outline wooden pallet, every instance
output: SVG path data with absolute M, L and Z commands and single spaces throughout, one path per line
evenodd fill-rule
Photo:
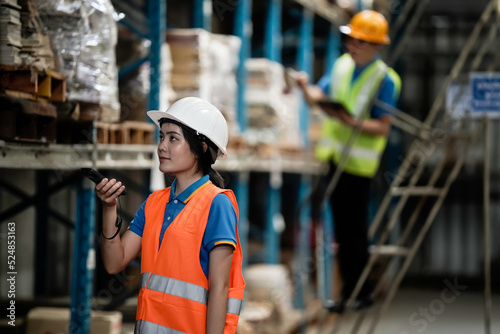
M 64 76 L 52 70 L 46 70 L 40 71 L 33 67 L 23 67 L 4 65 L 0 65 L 0 93 L 5 96 L 20 97 L 33 100 L 43 100 L 64 102 L 66 98 L 66 80 Z
M 57 142 L 64 144 L 94 144 L 93 134 L 96 130 L 96 142 L 99 144 L 116 144 L 139 145 L 149 145 L 154 144 L 155 128 L 157 126 L 151 123 L 135 121 L 128 121 L 121 123 L 109 123 L 97 121 L 77 120 L 68 118 L 58 120 L 57 125 Z
M 126 121 L 122 123 L 124 139 L 124 142 L 128 144 L 155 144 L 155 137 L 156 125 L 152 123 L 136 121 Z
M 139 144 L 143 145 L 148 144 L 154 144 L 155 125 L 151 123 L 136 121 L 126 121 L 122 123 L 112 123 L 96 122 L 98 143 L 109 144 Z
M 18 98 L 8 97 L 2 97 L 0 100 L 0 105 L 2 105 L 2 109 L 0 113 L 0 138 L 5 140 L 14 141 L 20 141 L 46 143 L 54 143 L 56 140 L 56 118 L 57 114 L 55 106 L 49 103 L 41 101 L 35 101 Z

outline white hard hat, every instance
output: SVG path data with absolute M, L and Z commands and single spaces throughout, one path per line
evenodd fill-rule
M 218 159 L 224 159 L 228 156 L 226 149 L 228 141 L 228 127 L 225 119 L 221 112 L 212 104 L 202 99 L 195 97 L 185 97 L 175 102 L 165 111 L 151 110 L 146 113 L 160 128 L 159 119 L 166 118 L 179 122 L 184 125 L 203 135 L 215 144 L 219 149 L 217 156 Z

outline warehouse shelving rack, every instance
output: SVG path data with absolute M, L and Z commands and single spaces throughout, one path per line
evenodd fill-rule
M 76 145 L 15 143 L 0 141 L 0 169 L 28 169 L 43 172 L 54 171 L 58 177 L 58 183 L 52 186 L 42 181 L 36 195 L 30 196 L 7 184 L 2 185 L 7 191 L 23 198 L 22 202 L 1 212 L 1 223 L 25 209 L 43 200 L 45 204 L 36 206 L 46 208 L 37 216 L 37 222 L 46 227 L 49 216 L 54 217 L 70 228 L 75 228 L 75 238 L 71 292 L 71 315 L 70 332 L 86 333 L 90 332 L 90 317 L 95 259 L 94 243 L 95 215 L 95 196 L 92 184 L 72 171 L 82 167 L 91 167 L 102 169 L 141 170 L 147 172 L 154 166 L 155 145 L 140 145 L 82 144 Z M 321 173 L 322 167 L 309 156 L 294 157 L 278 156 L 263 158 L 240 152 L 232 155 L 230 159 L 216 163 L 216 169 L 237 173 L 235 191 L 240 207 L 240 230 L 242 246 L 246 247 L 248 229 L 249 173 L 254 172 L 270 173 L 270 181 L 268 186 L 269 198 L 266 227 L 265 258 L 268 263 L 279 263 L 279 235 L 272 222 L 280 212 L 282 173 L 301 174 L 299 197 L 303 200 L 309 192 L 311 177 Z M 166 0 L 149 0 L 145 13 L 138 11 L 135 16 L 145 20 L 147 27 L 128 18 L 121 23 L 141 37 L 150 39 L 151 43 L 149 56 L 121 69 L 120 76 L 148 61 L 150 66 L 150 88 L 148 109 L 157 109 L 159 105 L 161 47 L 166 29 Z M 296 0 L 291 2 L 301 5 L 300 42 L 297 52 L 297 68 L 311 74 L 313 65 L 313 27 L 315 16 L 321 17 L 333 25 L 328 36 L 327 63 L 332 63 L 339 47 L 338 24 L 345 23 L 346 17 L 342 11 L 319 0 L 313 1 Z M 238 91 L 237 108 L 238 122 L 241 129 L 246 129 L 246 105 L 244 99 L 246 84 L 245 60 L 251 56 L 250 43 L 252 33 L 251 28 L 252 0 L 234 2 L 234 32 L 242 41 L 239 66 L 237 71 Z M 265 58 L 281 63 L 282 32 L 281 27 L 282 0 L 266 0 L 269 6 L 266 19 Z M 75 221 L 56 212 L 48 207 L 48 198 L 57 190 L 77 184 L 77 197 Z M 194 0 L 194 26 L 210 30 L 212 13 L 210 9 L 216 4 L 210 0 Z M 300 226 L 301 234 L 296 254 L 299 264 L 308 260 L 308 240 L 309 212 L 307 207 L 300 215 Z M 296 291 L 298 298 L 295 304 L 300 308 L 305 309 L 303 294 L 308 277 L 302 276 Z M 300 121 L 303 137 L 307 139 L 308 121 L 308 111 L 305 102 L 301 108 Z M 48 254 L 42 250 L 47 243 L 41 240 L 36 247 L 39 256 Z M 37 266 L 41 272 L 48 259 L 39 258 Z M 329 281 L 330 269 L 325 267 L 323 280 Z M 43 290 L 44 280 L 36 278 L 38 287 Z M 326 250 L 324 256 L 332 256 Z

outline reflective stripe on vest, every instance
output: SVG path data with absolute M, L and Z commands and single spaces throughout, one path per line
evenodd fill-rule
M 376 159 L 380 156 L 379 155 L 378 153 L 373 151 L 374 150 L 363 149 L 365 148 L 352 147 L 350 153 L 351 151 L 351 155 L 359 158 L 370 159 Z M 341 144 L 337 142 L 337 150 L 339 151 L 343 151 L 345 147 Z
M 141 276 L 141 288 L 148 289 L 168 294 L 187 299 L 207 305 L 208 303 L 208 290 L 203 287 L 171 278 L 144 272 Z M 239 315 L 241 310 L 242 300 L 234 298 L 228 298 L 227 313 L 232 314 Z
M 343 103 L 350 114 L 358 118 L 362 115 L 366 118 L 370 117 L 368 109 L 373 98 L 386 74 L 395 74 L 380 60 L 375 61 L 365 69 L 356 80 L 352 82 L 355 64 L 350 55 L 346 53 L 337 60 L 332 72 L 332 90 L 330 94 L 332 99 Z M 349 154 L 344 170 L 352 174 L 365 177 L 372 177 L 376 172 L 387 141 L 386 137 L 370 135 L 360 133 L 353 145 Z M 334 118 L 328 117 L 322 124 L 322 138 L 315 149 L 316 157 L 322 161 L 333 160 L 336 164 L 340 161 L 343 149 L 351 136 L 353 129 L 344 125 Z M 394 80 L 396 93 L 399 94 L 400 81 Z
M 174 329 L 151 322 L 144 320 L 137 320 L 135 324 L 134 334 L 149 334 L 153 333 L 158 334 L 188 334 Z

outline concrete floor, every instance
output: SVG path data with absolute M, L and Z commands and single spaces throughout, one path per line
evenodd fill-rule
M 442 290 L 429 290 L 403 289 L 398 292 L 388 311 L 381 319 L 373 334 L 481 334 L 485 333 L 484 306 L 484 298 L 481 291 L 467 291 L 466 287 L 461 287 L 452 292 L 444 286 Z M 312 326 L 307 329 L 306 334 L 349 333 L 354 324 L 358 322 L 357 317 L 359 313 L 355 312 L 345 316 L 340 322 L 341 326 L 334 326 L 339 320 L 333 315 L 327 315 L 323 326 Z M 491 334 L 500 333 L 500 295 L 493 295 L 493 301 Z M 367 319 L 358 333 L 365 333 L 374 310 L 370 310 L 367 314 Z

